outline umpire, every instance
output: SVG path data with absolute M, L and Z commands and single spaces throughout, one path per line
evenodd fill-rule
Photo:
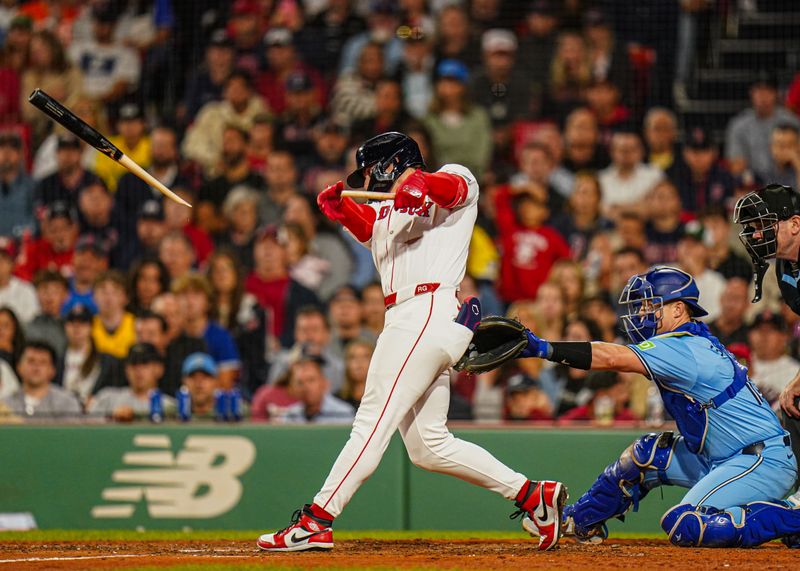
M 754 266 L 755 296 L 752 302 L 757 302 L 761 297 L 762 280 L 768 268 L 768 260 L 776 259 L 775 267 L 778 284 L 784 301 L 796 314 L 800 315 L 800 263 L 800 195 L 788 186 L 773 184 L 743 196 L 736 202 L 734 213 L 734 222 L 742 225 L 739 236 L 751 256 Z M 780 396 L 780 403 L 784 413 L 783 422 L 792 439 L 792 446 L 800 468 L 800 370 L 783 390 Z M 793 497 L 800 501 L 800 491 Z

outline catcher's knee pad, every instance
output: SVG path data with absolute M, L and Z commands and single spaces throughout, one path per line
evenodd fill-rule
M 753 502 L 746 505 L 729 508 L 723 511 L 712 507 L 704 506 L 695 507 L 689 504 L 683 504 L 670 509 L 662 518 L 661 525 L 672 543 L 679 546 L 702 547 L 754 547 L 771 540 L 800 532 L 800 510 L 791 508 L 783 502 Z
M 673 432 L 651 433 L 639 438 L 623 452 L 619 460 L 607 467 L 588 491 L 573 504 L 565 509 L 565 517 L 571 517 L 574 523 L 575 534 L 579 536 L 590 535 L 594 529 L 609 519 L 622 516 L 633 506 L 635 512 L 638 508 L 638 503 L 650 489 L 643 485 L 645 472 L 653 470 L 658 472 L 660 482 L 666 483 L 665 471 L 669 465 L 675 441 Z

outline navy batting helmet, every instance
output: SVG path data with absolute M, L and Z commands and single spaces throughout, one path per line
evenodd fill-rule
M 707 311 L 698 304 L 699 290 L 694 278 L 689 274 L 679 269 L 668 266 L 654 266 L 644 273 L 632 276 L 621 293 L 619 303 L 627 307 L 627 313 L 621 316 L 626 331 L 630 339 L 635 343 L 641 342 L 655 335 L 662 319 L 655 314 L 663 305 L 675 301 L 683 301 L 690 309 L 692 317 L 701 317 L 707 315 Z
M 416 142 L 405 134 L 397 132 L 387 132 L 369 139 L 360 146 L 356 152 L 356 168 L 347 178 L 348 185 L 352 188 L 362 188 L 365 181 L 365 169 L 371 166 L 370 181 L 367 191 L 387 192 L 398 177 L 409 167 L 424 167 L 424 160 Z

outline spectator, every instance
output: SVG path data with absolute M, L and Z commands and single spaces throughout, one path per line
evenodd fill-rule
M 149 139 L 150 156 L 148 172 L 170 189 L 177 191 L 188 187 L 189 183 L 181 172 L 179 162 L 179 155 L 176 132 L 170 128 L 161 126 L 152 130 Z M 122 240 L 129 240 L 136 227 L 129 222 L 141 209 L 142 205 L 149 200 L 164 201 L 161 193 L 131 173 L 125 173 L 119 179 L 115 195 L 114 221 L 120 231 Z
M 158 245 L 158 255 L 160 260 L 167 270 L 169 276 L 172 283 L 188 275 L 192 271 L 195 264 L 195 254 L 191 240 L 182 232 L 178 231 L 172 231 L 161 240 Z
M 104 388 L 121 385 L 123 381 L 123 374 L 120 361 L 110 355 L 98 351 L 91 336 L 93 314 L 87 306 L 75 303 L 65 315 L 64 322 L 67 344 L 64 354 L 58 362 L 58 372 L 55 383 L 77 396 L 83 405 L 94 395 Z
M 424 119 L 424 124 L 431 136 L 432 149 L 439 164 L 455 163 L 464 165 L 476 176 L 480 178 L 489 165 L 492 150 L 491 127 L 488 115 L 481 107 L 472 105 L 469 99 L 466 88 L 469 78 L 468 69 L 462 62 L 448 59 L 441 61 L 437 67 L 436 91 L 430 114 Z
M 131 347 L 125 361 L 124 369 L 127 386 L 121 387 L 109 387 L 102 390 L 90 401 L 87 411 L 90 415 L 103 416 L 119 422 L 127 422 L 137 419 L 147 418 L 151 412 L 151 392 L 158 388 L 158 382 L 163 374 L 163 362 L 155 347 L 148 343 L 137 343 Z M 176 406 L 175 399 L 163 394 L 162 407 L 165 415 L 174 413 Z
M 461 61 L 471 68 L 479 64 L 480 58 L 480 53 L 476 42 L 471 33 L 469 15 L 461 5 L 451 4 L 444 7 L 439 11 L 436 34 L 437 42 L 436 58 L 437 62 L 448 59 Z
M 236 66 L 252 74 L 257 72 L 261 57 L 261 39 L 266 25 L 265 16 L 257 2 L 250 0 L 241 0 L 233 2 L 227 28 L 232 36 L 236 53 Z
M 329 302 L 329 316 L 332 328 L 332 340 L 331 345 L 334 349 L 338 357 L 343 357 L 347 346 L 352 342 L 361 339 L 372 343 L 376 342 L 376 336 L 362 325 L 361 293 L 352 286 L 344 285 L 336 290 Z
M 376 339 L 383 329 L 385 317 L 385 305 L 383 292 L 380 283 L 376 282 L 372 282 L 364 287 L 361 292 L 362 298 L 362 302 L 363 320 L 365 328 L 371 332 Z
M 176 232 L 184 235 L 192 245 L 195 262 L 198 266 L 204 266 L 208 257 L 214 249 L 214 243 L 208 234 L 192 221 L 192 210 L 183 205 L 171 200 L 163 200 L 164 222 L 168 235 Z M 176 188 L 175 192 L 190 204 L 194 202 L 194 194 L 186 188 Z
M 561 259 L 554 263 L 547 281 L 554 284 L 560 289 L 563 296 L 563 313 L 567 318 L 572 318 L 578 315 L 579 307 L 585 292 L 585 282 L 581 265 L 577 262 L 570 259 Z
M 789 111 L 779 106 L 778 99 L 777 82 L 773 74 L 763 70 L 751 85 L 749 92 L 751 107 L 741 112 L 729 121 L 726 133 L 726 154 L 732 174 L 738 175 L 748 168 L 763 178 L 767 178 L 774 166 L 770 151 L 770 137 L 775 126 L 781 124 L 800 126 L 800 121 Z
M 149 199 L 142 203 L 136 215 L 136 234 L 130 239 L 121 239 L 118 254 L 115 258 L 115 265 L 121 268 L 127 268 L 136 260 L 143 257 L 152 257 L 157 256 L 161 244 L 167 233 L 164 211 L 162 201 L 155 199 Z
M 299 402 L 288 407 L 283 419 L 287 423 L 340 424 L 350 424 L 354 416 L 354 410 L 351 405 L 335 397 L 330 393 L 331 383 L 323 372 L 324 359 L 308 357 L 295 362 L 292 366 L 292 372 L 290 376 L 290 383 L 297 386 L 295 390 L 299 397 Z
M 625 46 L 615 38 L 613 26 L 608 15 L 598 8 L 586 10 L 583 16 L 583 29 L 590 61 L 592 78 L 596 80 L 607 81 L 619 87 L 623 96 L 633 93 L 631 77 L 630 60 Z
M 235 51 L 232 39 L 224 29 L 219 29 L 212 32 L 209 42 L 206 48 L 204 61 L 200 68 L 193 72 L 186 85 L 182 104 L 179 108 L 178 115 L 184 124 L 190 124 L 202 107 L 211 102 L 219 102 L 222 98 L 224 85 L 234 68 Z
M 82 410 L 79 401 L 72 393 L 52 384 L 56 374 L 56 353 L 52 346 L 42 341 L 28 341 L 23 348 L 17 371 L 22 385 L 21 389 L 3 401 L 13 413 L 28 418 L 39 418 L 52 419 L 76 417 L 81 416 Z
M 331 262 L 315 254 L 310 251 L 311 245 L 302 226 L 296 223 L 286 223 L 279 231 L 281 243 L 285 247 L 290 277 L 305 287 L 313 291 L 317 290 L 331 271 Z
M 297 313 L 295 321 L 295 329 L 292 347 L 283 350 L 275 356 L 270 369 L 269 381 L 273 382 L 286 372 L 299 355 L 310 355 L 320 357 L 326 378 L 330 381 L 332 392 L 336 392 L 342 387 L 344 376 L 344 367 L 341 356 L 337 352 L 332 337 L 331 325 L 328 319 L 321 309 L 313 306 L 307 306 L 300 309 Z
M 249 138 L 248 133 L 240 128 L 228 125 L 222 133 L 221 164 L 220 174 L 210 180 L 201 188 L 198 196 L 197 213 L 197 223 L 202 229 L 212 235 L 223 230 L 226 224 L 222 217 L 221 208 L 228 194 L 235 186 L 244 185 L 256 190 L 262 190 L 265 185 L 263 178 L 257 173 L 252 170 L 247 158 L 247 149 Z M 274 154 L 270 161 L 271 168 L 275 158 Z
M 520 52 L 526 56 L 519 59 L 526 76 L 534 86 L 536 95 L 540 98 L 549 77 L 549 71 L 555 49 L 558 24 L 557 12 L 551 0 L 536 0 L 530 4 L 526 14 L 525 33 L 520 42 Z
M 515 66 L 518 44 L 516 36 L 512 31 L 496 28 L 484 31 L 481 42 L 483 65 L 472 78 L 470 84 L 470 94 L 473 101 L 487 112 L 492 124 L 495 145 L 504 148 L 510 147 L 511 131 L 511 123 L 528 115 L 532 103 L 528 78 L 522 75 L 521 69 Z
M 61 310 L 69 294 L 68 282 L 64 276 L 54 271 L 42 270 L 37 275 L 33 283 L 36 289 L 36 293 L 40 311 L 27 325 L 25 329 L 25 336 L 27 340 L 45 341 L 51 345 L 56 352 L 57 360 L 63 355 L 66 345 L 66 337 L 61 317 Z
M 399 12 L 397 4 L 390 0 L 371 0 L 369 12 L 367 16 L 367 30 L 347 40 L 342 51 L 339 68 L 340 75 L 351 73 L 355 70 L 359 61 L 368 45 L 375 45 L 381 49 L 382 61 L 382 73 L 393 76 L 402 57 L 402 43 L 398 36 Z
M 258 389 L 253 397 L 251 409 L 251 418 L 255 421 L 265 421 L 282 422 L 288 410 L 299 401 L 299 383 L 292 383 L 291 378 L 295 368 L 292 367 L 287 371 L 272 384 L 265 384 Z
M 234 251 L 227 249 L 219 249 L 211 256 L 208 266 L 208 277 L 212 290 L 212 317 L 232 335 L 241 355 L 242 365 L 241 386 L 248 389 L 248 394 L 252 394 L 266 379 L 268 373 L 267 356 L 270 351 L 270 342 L 265 311 L 258 303 L 253 295 L 244 291 L 243 270 Z
M 2 306 L 0 309 L 0 359 L 6 362 L 12 370 L 17 366 L 25 340 L 22 327 L 14 311 L 10 307 Z
M 564 116 L 574 107 L 582 103 L 584 90 L 588 87 L 592 80 L 592 69 L 591 64 L 584 40 L 579 33 L 567 30 L 560 33 L 557 40 L 556 49 L 550 67 L 548 87 L 548 100 L 545 105 L 545 115 L 560 117 Z
M 52 31 L 44 29 L 33 34 L 30 43 L 30 51 L 27 65 L 21 76 L 21 90 L 22 98 L 20 107 L 23 120 L 31 126 L 34 145 L 38 146 L 48 133 L 50 123 L 49 118 L 27 103 L 28 96 L 37 88 L 42 89 L 58 101 L 66 101 L 69 96 L 81 91 L 83 79 L 80 70 L 71 64 L 67 58 L 62 44 Z
M 73 305 L 77 304 L 87 307 L 92 314 L 97 313 L 97 307 L 93 297 L 95 283 L 101 274 L 108 270 L 108 251 L 107 246 L 92 235 L 84 235 L 79 238 L 76 244 L 73 260 L 74 273 L 70 280 L 70 294 L 62 311 L 68 311 Z
M 20 75 L 25 65 L 28 54 L 28 47 L 31 36 L 31 20 L 26 17 L 14 17 L 6 37 L 0 50 L 0 123 L 15 123 L 19 121 L 20 109 Z
M 561 364 L 543 370 L 540 376 L 541 387 L 552 404 L 553 416 L 557 417 L 574 408 L 586 404 L 591 397 L 591 392 L 586 385 L 586 381 L 589 371 L 570 367 Z M 578 318 L 567 322 L 563 332 L 563 340 L 569 342 L 590 342 L 600 338 L 601 333 L 593 320 Z
M 30 233 L 34 228 L 34 180 L 27 174 L 24 164 L 22 149 L 22 141 L 16 133 L 0 133 L 0 235 L 20 237 L 25 233 Z
M 364 31 L 366 27 L 364 20 L 353 11 L 353 2 L 340 0 L 335 2 L 328 2 L 324 9 L 311 17 L 300 32 L 299 47 L 303 54 L 305 60 L 324 76 L 330 82 L 336 75 L 341 54 L 347 41 Z
M 620 209 L 625 208 L 641 209 L 648 194 L 664 176 L 662 171 L 654 166 L 643 164 L 644 153 L 640 139 L 637 133 L 620 131 L 614 134 L 611 139 L 611 154 L 612 164 L 598 174 L 603 192 L 603 203 L 607 215 L 613 219 Z
M 750 306 L 749 289 L 750 278 L 733 277 L 728 279 L 720 298 L 720 312 L 717 318 L 709 323 L 709 328 L 714 336 L 718 338 L 723 345 L 728 346 L 739 343 L 747 345 L 749 328 L 745 322 L 745 316 Z
M 375 344 L 363 338 L 354 338 L 345 345 L 344 352 L 344 384 L 336 396 L 343 401 L 351 405 L 354 409 L 358 409 L 366 389 L 366 380 Z
M 150 137 L 147 133 L 143 112 L 138 105 L 131 103 L 122 106 L 119 111 L 117 125 L 118 135 L 110 137 L 110 141 L 126 155 L 142 167 L 149 169 L 152 157 Z M 119 179 L 128 172 L 126 168 L 101 153 L 98 156 L 95 171 L 112 191 L 116 190 Z
M 699 219 L 705 230 L 705 237 L 709 255 L 709 266 L 727 279 L 734 277 L 740 277 L 749 282 L 753 274 L 752 264 L 749 260 L 731 249 L 731 219 L 723 206 L 712 206 L 699 213 Z
M 333 232 L 320 231 L 319 210 L 313 206 L 311 199 L 303 195 L 296 195 L 289 198 L 284 216 L 285 222 L 299 224 L 309 242 L 309 248 L 310 252 L 330 262 L 330 273 L 314 292 L 323 300 L 327 300 L 337 288 L 349 282 L 353 267 L 352 258 L 349 250 L 339 235 Z
M 621 421 L 625 422 L 636 421 L 635 417 L 628 407 L 630 396 L 630 389 L 627 383 L 620 374 L 615 371 L 591 371 L 587 376 L 586 382 L 587 386 L 593 393 L 590 401 L 586 404 L 572 409 L 563 414 L 559 419 L 563 421 L 591 421 L 598 424 L 609 424 Z M 602 408 L 602 415 L 608 414 L 610 418 L 599 416 Z
M 231 189 L 222 206 L 222 212 L 225 218 L 227 230 L 217 240 L 218 246 L 231 249 L 235 254 L 237 262 L 241 264 L 245 274 L 253 269 L 253 248 L 256 232 L 259 225 L 258 212 L 260 197 L 256 191 L 246 186 L 241 185 Z
M 275 146 L 292 154 L 298 163 L 306 167 L 312 164 L 315 152 L 314 137 L 314 131 L 322 120 L 323 114 L 315 93 L 315 87 L 310 77 L 305 72 L 299 71 L 289 75 L 286 80 L 286 103 L 283 111 L 274 126 Z
M 778 124 L 772 129 L 770 149 L 773 167 L 768 174 L 767 178 L 770 182 L 784 185 L 796 189 L 800 188 L 800 131 L 796 125 L 788 124 Z
M 179 302 L 184 305 L 186 313 L 185 330 L 188 335 L 205 341 L 209 354 L 213 357 L 219 370 L 219 380 L 222 387 L 229 389 L 234 386 L 239 375 L 241 367 L 240 355 L 232 337 L 221 325 L 211 319 L 211 304 L 213 292 L 206 278 L 197 274 L 189 274 L 177 280 L 173 285 L 172 291 L 178 296 Z
M 303 185 L 313 193 L 339 180 L 343 180 L 348 174 L 346 153 L 348 148 L 350 130 L 332 120 L 326 120 L 317 125 L 313 132 L 315 154 L 313 160 L 314 166 L 306 170 Z
M 259 208 L 259 219 L 262 224 L 276 225 L 281 222 L 289 199 L 297 194 L 299 189 L 297 185 L 298 175 L 294 159 L 290 153 L 278 150 L 271 155 L 269 166 L 266 175 L 267 191 L 263 194 Z
M 39 305 L 34 287 L 29 282 L 21 280 L 13 275 L 14 259 L 16 252 L 16 246 L 12 239 L 5 237 L 0 237 L 0 306 L 7 306 L 12 307 L 22 323 L 27 325 L 39 312 Z
M 60 201 L 77 206 L 79 190 L 101 181 L 93 172 L 84 168 L 82 144 L 76 136 L 70 133 L 64 133 L 57 136 L 56 153 L 57 171 L 40 180 L 36 187 L 34 194 L 37 206 L 48 206 L 55 202 Z
M 130 295 L 130 311 L 137 316 L 141 311 L 151 309 L 154 301 L 158 296 L 170 290 L 170 279 L 167 269 L 161 261 L 156 258 L 146 257 L 136 262 L 130 271 L 131 290 Z
M 752 350 L 752 378 L 766 399 L 773 405 L 777 405 L 778 396 L 782 390 L 792 379 L 800 366 L 800 362 L 785 354 L 789 338 L 786 320 L 779 314 L 766 310 L 756 315 L 748 335 L 749 344 Z
M 499 243 L 503 252 L 498 289 L 499 296 L 506 302 L 535 298 L 540 285 L 546 280 L 553 264 L 557 259 L 569 257 L 569 247 L 555 229 L 544 224 L 549 214 L 548 209 L 540 195 L 527 189 L 515 189 L 500 190 L 495 198 L 499 236 Z M 513 197 L 510 192 L 518 192 Z
M 520 171 L 512 177 L 510 184 L 524 186 L 531 183 L 544 189 L 548 207 L 552 216 L 557 216 L 562 213 L 564 202 L 564 194 L 557 192 L 551 184 L 556 167 L 555 158 L 547 145 L 539 142 L 529 142 L 521 149 L 519 163 Z
M 274 129 L 273 122 L 270 116 L 265 113 L 254 118 L 252 127 L 250 131 L 250 140 L 248 148 L 248 162 L 254 171 L 262 172 L 267 170 L 271 155 L 274 149 Z
M 333 118 L 342 124 L 349 127 L 356 121 L 374 116 L 376 111 L 376 96 L 375 91 L 378 81 L 383 75 L 383 54 L 381 45 L 373 41 L 363 46 L 358 57 L 358 67 L 352 71 L 341 74 L 334 85 L 330 105 Z
M 564 141 L 559 127 L 551 123 L 543 123 L 535 130 L 533 141 L 544 146 L 548 149 L 553 162 L 553 166 L 549 173 L 548 180 L 549 185 L 564 197 L 569 197 L 574 189 L 575 179 L 575 175 L 563 166 L 564 154 Z
M 549 420 L 553 418 L 552 405 L 542 388 L 538 380 L 518 372 L 507 380 L 504 419 L 510 421 L 526 421 Z
M 374 115 L 355 121 L 352 127 L 352 140 L 363 141 L 383 133 L 391 131 L 403 131 L 410 119 L 403 106 L 403 97 L 401 85 L 396 79 L 384 78 L 377 82 L 375 90 L 375 111 Z M 342 150 L 346 149 L 346 139 Z
M 675 262 L 677 255 L 677 243 L 682 233 L 683 225 L 681 218 L 682 211 L 680 198 L 677 188 L 669 181 L 663 180 L 654 187 L 647 198 L 646 205 L 648 219 L 645 229 L 648 244 L 645 248 L 645 257 L 650 264 L 665 263 L 669 264 Z
M 628 246 L 616 250 L 613 254 L 612 262 L 612 267 L 609 296 L 615 305 L 619 299 L 623 289 L 630 277 L 643 273 L 647 270 L 648 264 L 641 249 Z
M 218 368 L 212 357 L 205 353 L 195 353 L 190 355 L 185 359 L 182 369 L 182 384 L 188 389 L 191 402 L 191 414 L 194 419 L 201 420 L 210 420 L 216 418 L 215 403 L 215 394 L 222 389 L 218 379 Z
M 554 217 L 553 225 L 569 244 L 572 258 L 576 260 L 583 260 L 587 253 L 589 244 L 593 236 L 600 231 L 607 231 L 613 228 L 613 223 L 601 214 L 601 203 L 602 193 L 599 181 L 596 176 L 588 172 L 581 172 L 575 178 L 574 190 L 568 199 L 564 212 Z
M 71 60 L 81 71 L 83 76 L 82 91 L 89 97 L 111 104 L 117 103 L 136 89 L 140 79 L 140 61 L 135 51 L 115 39 L 114 34 L 117 17 L 116 10 L 109 4 L 102 4 L 92 8 L 93 40 L 75 40 L 68 51 Z
M 623 338 L 617 328 L 618 318 L 613 306 L 607 298 L 597 296 L 586 298 L 582 304 L 581 314 L 582 318 L 594 321 L 602 334 L 598 339 L 608 342 L 619 342 Z
M 144 310 L 136 316 L 135 329 L 137 343 L 148 343 L 154 346 L 164 362 L 164 373 L 158 385 L 165 394 L 174 395 L 180 386 L 182 365 L 186 358 L 191 354 L 198 352 L 205 352 L 206 346 L 205 341 L 187 336 L 183 331 L 182 323 L 175 329 L 169 327 L 164 315 L 169 315 L 173 326 L 176 319 L 183 321 L 183 314 L 175 295 L 168 292 L 159 296 L 153 303 L 154 310 Z M 155 313 L 156 309 L 162 313 Z
M 254 94 L 250 75 L 243 71 L 237 70 L 230 74 L 225 84 L 222 101 L 211 101 L 201 108 L 194 122 L 187 131 L 182 146 L 184 156 L 200 164 L 208 176 L 214 176 L 231 168 L 225 159 L 225 146 L 224 135 L 230 131 L 225 127 L 233 127 L 245 134 L 252 127 L 254 118 L 268 111 L 261 98 Z M 223 167 L 217 163 L 222 156 Z
M 644 137 L 648 152 L 647 163 L 659 168 L 672 178 L 674 173 L 683 165 L 677 147 L 678 127 L 676 114 L 665 107 L 653 107 L 646 113 L 644 120 Z
M 630 118 L 630 110 L 621 103 L 621 93 L 619 87 L 608 80 L 593 80 L 585 89 L 585 98 L 590 110 L 595 114 L 600 130 L 600 136 L 602 141 L 609 141 L 615 131 L 623 127 Z
M 72 264 L 74 248 L 78 235 L 78 228 L 75 211 L 65 202 L 57 201 L 46 208 L 41 222 L 41 231 L 42 237 L 23 243 L 21 252 L 16 262 L 15 274 L 23 280 L 30 281 L 41 270 L 59 271 L 69 277 L 73 272 Z
M 134 316 L 125 309 L 128 303 L 127 282 L 124 274 L 115 270 L 110 270 L 99 275 L 94 286 L 94 297 L 98 311 L 94 318 L 92 326 L 92 337 L 98 351 L 109 354 L 120 359 L 124 358 L 135 341 Z
M 263 42 L 266 49 L 265 60 L 268 67 L 255 78 L 255 87 L 257 92 L 266 102 L 270 110 L 275 114 L 280 116 L 286 111 L 289 103 L 289 92 L 302 86 L 298 83 L 289 80 L 294 76 L 303 78 L 302 91 L 307 91 L 309 95 L 308 101 L 308 107 L 319 109 L 324 103 L 323 83 L 318 74 L 312 69 L 304 64 L 298 55 L 294 43 L 293 34 L 288 28 L 274 27 L 265 34 Z M 297 108 L 290 111 L 296 112 Z
M 683 160 L 669 176 L 678 187 L 684 207 L 693 213 L 713 205 L 723 205 L 732 198 L 734 187 L 734 180 L 718 161 L 718 151 L 711 141 L 708 131 L 702 127 L 694 127 L 689 130 L 682 154 Z
M 416 120 L 422 120 L 427 114 L 433 98 L 434 88 L 433 73 L 435 65 L 434 48 L 434 40 L 431 34 L 420 29 L 418 33 L 411 35 L 403 41 L 403 58 L 400 64 L 397 76 L 401 86 L 402 108 L 406 111 Z
M 112 216 L 114 205 L 114 198 L 103 183 L 99 180 L 79 190 L 77 203 L 80 232 L 81 236 L 90 236 L 107 251 L 107 255 L 117 256 L 120 244 L 120 240 L 118 228 L 112 221 Z
M 254 269 L 245 280 L 245 290 L 254 295 L 262 307 L 266 310 L 271 329 L 271 334 L 279 339 L 283 347 L 289 347 L 293 344 L 295 318 L 299 308 L 309 305 L 318 305 L 319 301 L 314 293 L 288 276 L 287 255 L 285 248 L 279 241 L 275 227 L 266 227 L 259 232 L 254 248 Z
M 548 338 L 560 341 L 567 316 L 567 297 L 562 285 L 555 281 L 548 280 L 541 284 L 536 294 L 534 302 L 530 309 L 531 313 L 531 318 L 536 323 L 535 328 Z
M 566 170 L 575 173 L 585 170 L 594 171 L 605 168 L 610 163 L 604 146 L 600 144 L 600 135 L 597 120 L 589 109 L 584 107 L 580 107 L 570 112 L 566 119 L 564 134 L 564 144 L 565 144 L 563 165 Z
M 686 224 L 677 245 L 677 261 L 680 267 L 693 276 L 701 293 L 698 302 L 709 313 L 704 319 L 709 322 L 715 320 L 720 313 L 720 298 L 725 287 L 725 279 L 717 272 L 711 269 L 708 265 L 709 254 L 705 238 L 705 230 L 699 222 L 693 221 Z

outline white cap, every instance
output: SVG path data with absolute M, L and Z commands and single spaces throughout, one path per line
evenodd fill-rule
M 482 50 L 486 52 L 505 51 L 517 51 L 517 40 L 515 35 L 512 31 L 504 29 L 491 29 L 484 32 L 482 39 Z

